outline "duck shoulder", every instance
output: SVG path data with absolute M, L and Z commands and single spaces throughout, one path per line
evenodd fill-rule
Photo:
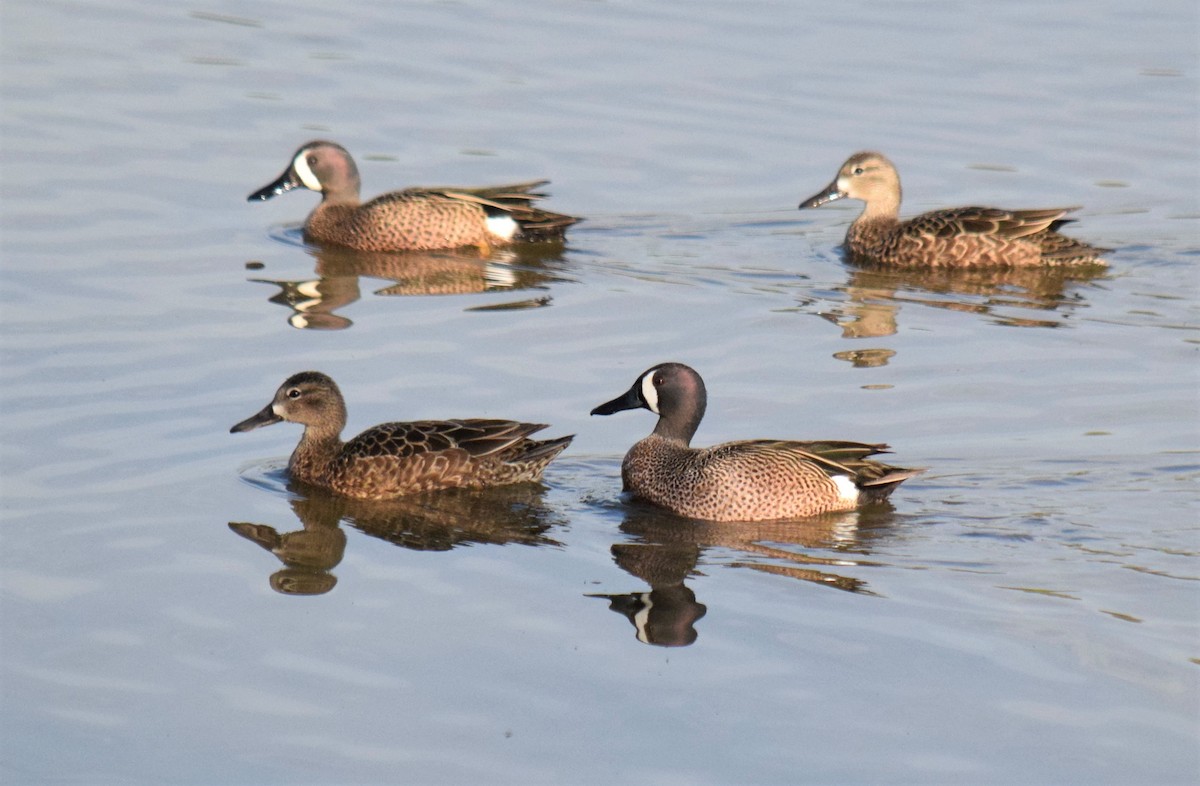
M 405 458 L 461 449 L 466 457 L 476 459 L 498 454 L 519 443 L 531 434 L 546 428 L 546 424 L 536 424 L 494 419 L 456 419 L 458 420 L 399 422 L 380 424 L 360 434 L 347 443 L 343 451 L 344 455 L 367 457 L 383 456 Z
M 869 456 L 887 452 L 890 446 L 880 443 L 872 444 L 833 440 L 825 441 L 802 441 L 761 439 L 731 442 L 715 446 L 708 451 L 710 459 L 716 461 L 736 460 L 748 457 L 764 458 L 773 461 L 797 462 L 814 466 L 828 475 L 842 474 L 857 478 L 872 467 L 885 467 L 879 462 L 867 460 Z
M 563 232 L 567 227 L 579 222 L 579 218 L 542 209 L 537 206 L 538 201 L 546 198 L 547 194 L 534 190 L 549 183 L 546 179 L 523 183 L 489 187 L 467 188 L 450 187 L 417 189 L 411 190 L 427 198 L 440 199 L 465 205 L 472 204 L 477 206 L 490 216 L 500 213 L 510 216 L 520 227 L 520 240 L 527 241 L 561 240 Z
M 1020 210 L 1010 210 L 982 207 L 962 207 L 934 211 L 919 215 L 902 223 L 902 230 L 906 235 L 942 238 L 950 238 L 961 235 L 985 235 L 1010 240 L 1015 240 L 1055 229 L 1068 220 L 1063 217 L 1078 207 Z
M 537 201 L 545 198 L 547 194 L 534 190 L 550 182 L 544 180 L 523 183 L 484 187 L 424 186 L 411 187 L 381 195 L 371 200 L 365 205 L 382 205 L 397 202 L 443 201 L 477 205 L 485 210 L 508 212 L 524 208 L 528 209 Z

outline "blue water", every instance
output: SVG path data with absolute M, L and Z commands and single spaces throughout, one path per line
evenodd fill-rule
M 0 693 L 0 779 L 7 783 L 1191 783 L 1200 778 L 1200 489 L 1200 90 L 1195 3 L 916 4 L 664 3 L 248 3 L 189 8 L 16 0 L 0 10 Z M 653 424 L 647 412 L 588 418 L 654 362 L 685 361 L 705 375 L 711 403 L 696 443 L 759 437 L 888 441 L 900 466 L 928 466 L 882 509 L 787 524 L 739 526 L 680 521 L 620 500 L 619 459 Z M 228 427 L 263 407 L 284 377 L 310 367 L 332 374 L 347 395 L 351 433 L 383 420 L 476 416 L 530 419 L 577 437 L 540 486 L 410 500 L 381 512 L 291 489 L 281 468 L 299 432 L 290 425 L 230 436 Z M 403 264 L 304 247 L 296 229 L 317 198 L 306 191 L 251 205 L 244 197 L 276 176 L 299 143 L 332 137 L 355 153 L 368 195 L 408 185 L 552 179 L 549 208 L 586 217 L 563 250 L 474 258 L 445 254 Z M 878 274 L 847 267 L 838 248 L 856 204 L 796 212 L 852 151 L 883 149 L 901 170 L 907 214 L 951 205 L 1082 206 L 1068 233 L 1114 251 L 1102 276 Z M 647 599 L 661 628 L 636 627 Z

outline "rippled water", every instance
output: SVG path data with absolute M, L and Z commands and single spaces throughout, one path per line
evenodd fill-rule
M 659 3 L 249 3 L 200 7 L 17 0 L 0 10 L 3 104 L 0 233 L 0 517 L 0 778 L 6 782 L 284 783 L 1193 782 L 1200 777 L 1200 491 L 1200 201 L 1198 12 L 1194 3 L 920 4 Z M 897 491 L 890 507 L 808 521 L 748 526 L 685 522 L 618 499 L 620 455 L 653 425 L 645 412 L 589 420 L 587 412 L 664 359 L 693 364 L 707 379 L 711 404 L 698 443 L 766 436 L 889 441 L 900 465 L 930 467 Z M 290 487 L 282 467 L 299 430 L 289 425 L 231 436 L 228 427 L 259 409 L 286 375 L 308 367 L 334 375 L 348 398 L 351 432 L 382 420 L 474 416 L 532 419 L 577 439 L 539 486 L 432 495 L 376 507 Z M 332 137 L 356 153 L 368 195 L 409 184 L 553 179 L 550 208 L 587 217 L 564 247 L 493 255 L 362 256 L 304 247 L 296 228 L 316 199 L 306 192 L 251 206 L 244 197 L 275 176 L 303 140 Z M 860 148 L 884 149 L 904 177 L 906 212 L 959 204 L 1084 205 L 1069 233 L 1113 250 L 1103 275 L 886 273 L 848 268 L 838 246 L 857 205 L 794 210 Z

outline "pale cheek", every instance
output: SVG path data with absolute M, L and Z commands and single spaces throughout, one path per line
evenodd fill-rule
M 650 615 L 653 604 L 650 598 L 650 593 L 644 593 L 637 596 L 644 604 L 643 608 L 636 613 L 634 619 L 638 640 L 644 643 L 649 643 L 649 637 L 647 630 Z
M 649 409 L 655 414 L 659 414 L 658 403 L 658 394 L 653 382 L 653 371 L 643 377 L 641 385 L 641 391 Z
M 277 403 L 272 404 L 272 411 L 275 415 L 280 417 L 284 417 L 285 415 L 284 407 Z
M 293 166 L 303 185 L 308 189 L 319 192 L 323 190 L 319 180 L 312 171 L 307 162 L 305 154 L 301 154 L 296 157 L 293 163 Z

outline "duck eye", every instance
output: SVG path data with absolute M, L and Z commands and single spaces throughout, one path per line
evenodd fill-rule
M 315 155 L 310 155 L 306 157 L 307 164 L 311 167 L 316 165 L 318 160 Z
M 861 167 L 856 167 L 853 171 L 854 176 L 855 175 L 861 175 L 864 173 L 864 169 Z
M 287 391 L 286 394 L 288 398 L 295 399 L 299 398 L 301 396 L 301 392 L 299 388 L 292 388 Z

